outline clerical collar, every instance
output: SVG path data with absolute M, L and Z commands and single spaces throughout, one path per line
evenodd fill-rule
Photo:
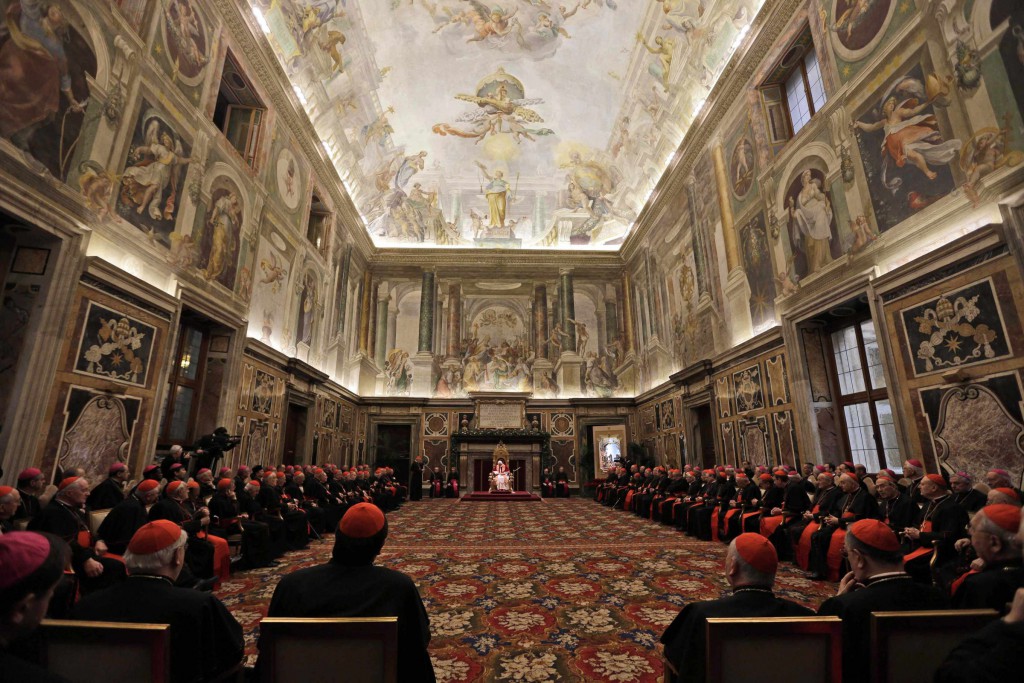
M 753 586 L 744 586 L 732 589 L 732 594 L 735 595 L 739 593 L 746 592 L 762 593 L 773 594 L 773 590 L 769 587 L 765 586 Z
M 865 583 L 866 586 L 870 586 L 895 580 L 910 579 L 910 575 L 902 571 L 898 571 L 896 572 L 887 572 L 877 574 L 867 579 Z
M 174 586 L 174 582 L 169 578 L 165 576 L 134 573 L 129 575 L 129 578 L 136 579 L 161 580 L 165 582 L 169 585 Z

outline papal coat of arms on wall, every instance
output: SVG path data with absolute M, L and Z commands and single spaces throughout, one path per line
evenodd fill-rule
M 150 357 L 156 332 L 155 328 L 129 316 L 90 302 L 87 311 L 75 367 L 76 372 L 89 375 L 99 375 L 107 378 L 140 386 L 146 386 Z
M 948 370 L 1002 358 L 1011 353 L 997 297 L 991 280 L 987 279 L 942 295 L 935 299 L 901 311 L 907 339 L 907 350 L 911 358 L 915 376 Z

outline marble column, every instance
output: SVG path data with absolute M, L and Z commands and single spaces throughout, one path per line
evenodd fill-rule
M 451 282 L 448 287 L 447 342 L 447 358 L 454 361 L 459 355 L 459 346 L 461 339 L 461 319 L 462 313 L 461 284 L 457 282 Z
M 549 354 L 547 344 L 548 328 L 547 291 L 545 283 L 537 283 L 534 288 L 533 314 L 534 326 L 534 345 L 537 359 L 545 359 L 549 358 Z
M 375 328 L 375 360 L 380 368 L 383 368 L 386 354 L 387 334 L 387 325 L 388 309 L 390 298 L 387 283 L 382 283 L 378 285 L 378 295 L 376 307 Z
M 575 327 L 569 319 L 575 319 L 574 304 L 574 293 L 573 272 L 572 268 L 561 268 L 559 272 L 559 294 L 561 310 L 560 319 L 563 325 L 563 329 L 568 335 L 563 344 L 563 352 L 568 351 L 576 352 L 576 341 Z
M 371 274 L 368 269 L 364 273 L 363 278 L 362 295 L 360 309 L 359 344 L 359 353 L 366 355 L 369 353 L 369 339 L 372 291 Z
M 622 296 L 623 318 L 622 325 L 623 329 L 625 349 L 624 350 L 627 355 L 635 352 L 635 342 L 634 321 L 631 298 L 631 289 L 632 291 L 631 279 L 628 272 L 624 271 L 622 275 Z
M 533 381 L 535 389 L 547 385 L 546 381 L 553 367 L 547 339 L 549 335 L 547 290 L 546 283 L 535 283 L 532 316 L 533 316 L 534 342 L 536 357 L 533 367 Z
M 559 281 L 560 317 L 563 322 L 563 331 L 567 333 L 568 337 L 562 337 L 562 350 L 555 366 L 555 370 L 562 397 L 572 397 L 582 395 L 582 379 L 581 372 L 583 361 L 576 353 L 576 340 L 575 327 L 569 319 L 575 319 L 573 273 L 572 268 L 562 268 L 559 272 Z
M 395 348 L 397 335 L 397 326 L 398 308 L 393 303 L 389 304 L 387 319 L 387 350 L 391 350 Z
M 435 321 L 437 306 L 436 272 L 432 270 L 425 270 L 422 277 L 419 320 L 418 352 L 409 360 L 412 367 L 412 396 L 432 396 L 439 373 L 439 365 L 433 352 Z
M 613 299 L 605 298 L 605 309 L 606 345 L 610 345 L 619 335 L 619 327 L 616 303 Z
M 433 346 L 434 324 L 434 317 L 436 297 L 435 271 L 427 270 L 422 274 L 419 320 L 418 353 L 431 352 Z
M 727 275 L 725 287 L 726 313 L 733 344 L 739 344 L 753 336 L 753 325 L 749 302 L 752 294 L 740 255 L 729 195 L 730 189 L 724 153 L 720 141 L 713 145 L 712 152 L 721 216 L 727 266 Z

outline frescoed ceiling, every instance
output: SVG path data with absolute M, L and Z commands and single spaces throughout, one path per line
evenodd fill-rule
M 340 0 L 249 0 L 257 20 L 277 54 L 377 246 L 618 249 L 718 77 L 764 0 Z

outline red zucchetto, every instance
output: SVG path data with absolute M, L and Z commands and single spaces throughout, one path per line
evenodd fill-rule
M 0 590 L 4 590 L 13 586 L 28 577 L 40 567 L 46 560 L 51 550 L 51 545 L 45 536 L 34 532 L 24 532 L 14 531 L 0 536 L 0 566 L 3 570 L 0 574 Z
M 360 503 L 351 507 L 343 516 L 338 527 L 340 533 L 348 538 L 357 539 L 369 538 L 380 532 L 386 524 L 386 519 L 382 511 L 375 505 L 368 503 Z
M 178 540 L 183 531 L 178 525 L 168 520 L 158 520 L 144 525 L 136 531 L 128 545 L 128 550 L 132 553 L 138 555 L 148 555 L 168 548 Z
M 937 474 L 929 474 L 924 477 L 929 480 L 941 489 L 944 490 L 948 490 L 948 484 L 945 479 L 941 475 Z
M 81 479 L 81 477 L 74 476 L 65 478 L 60 482 L 57 489 L 62 491 L 79 480 Z
M 994 504 L 983 507 L 981 511 L 986 517 L 996 525 L 1004 530 L 1012 533 L 1016 533 L 1020 527 L 1021 515 L 1021 507 L 1011 504 Z
M 883 522 L 873 519 L 863 519 L 852 524 L 847 528 L 847 532 L 860 542 L 868 546 L 884 552 L 898 552 L 901 547 L 896 534 Z
M 223 478 L 218 482 L 217 486 L 218 490 L 225 491 L 233 487 L 233 481 L 227 478 Z
M 139 483 L 137 490 L 142 493 L 148 492 L 158 488 L 159 486 L 159 482 L 155 480 L 151 479 L 146 479 Z
M 735 538 L 735 547 L 740 557 L 755 570 L 763 574 L 775 574 L 778 564 L 778 557 L 775 548 L 765 537 L 758 533 L 743 533 Z

